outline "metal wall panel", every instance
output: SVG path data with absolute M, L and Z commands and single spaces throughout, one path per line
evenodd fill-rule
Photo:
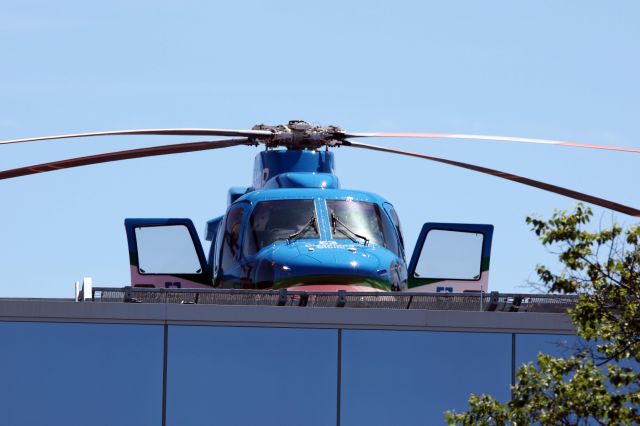
M 511 333 L 484 333 L 436 332 L 344 330 L 342 344 L 341 425 L 411 425 L 444 424 L 444 411 L 453 409 L 462 410 L 467 407 L 470 394 L 490 393 L 502 400 L 509 399 L 511 372 Z
M 335 425 L 337 416 L 338 331 L 329 329 L 309 329 L 193 326 L 170 326 L 168 338 L 167 425 L 183 426 L 209 424 L 234 425 Z
M 0 322 L 0 425 L 23 426 L 36 426 L 52 424 L 69 426 L 102 425 L 126 425 L 137 426 L 161 424 L 162 406 L 163 327 L 148 325 L 8 322 Z
M 587 343 L 583 340 L 574 335 L 540 334 L 522 334 L 518 333 L 515 339 L 515 369 L 517 370 L 522 364 L 537 361 L 537 355 L 541 352 L 556 357 L 569 357 L 574 354 L 580 349 L 586 347 Z

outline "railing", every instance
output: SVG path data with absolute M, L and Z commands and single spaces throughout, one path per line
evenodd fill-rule
M 552 313 L 563 313 L 574 307 L 578 296 L 568 295 L 521 294 L 479 293 L 414 293 L 404 292 L 384 293 L 348 292 L 344 291 L 332 292 L 308 292 L 280 290 L 189 289 L 154 289 L 126 287 L 122 288 L 94 287 L 92 291 L 92 301 L 103 303 L 173 303 L 180 304 L 290 306 L 313 308 L 341 307 L 350 308 L 405 309 L 457 311 L 543 312 Z

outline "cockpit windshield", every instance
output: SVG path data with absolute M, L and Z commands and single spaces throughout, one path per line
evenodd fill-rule
M 383 219 L 380 207 L 373 203 L 345 200 L 327 200 L 327 206 L 329 215 L 332 222 L 332 234 L 334 239 L 350 239 L 353 241 L 364 242 L 365 244 L 369 242 L 385 246 L 385 236 L 383 232 Z
M 249 220 L 249 228 L 246 234 L 245 244 L 248 253 L 253 253 L 274 242 L 283 240 L 308 239 L 319 238 L 317 219 L 313 200 L 274 200 L 259 202 L 254 209 Z

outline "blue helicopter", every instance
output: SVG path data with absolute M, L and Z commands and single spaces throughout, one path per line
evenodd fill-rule
M 160 129 L 117 131 L 52 136 L 4 141 L 0 144 L 94 136 L 137 135 L 231 136 L 235 139 L 176 144 L 107 153 L 0 171 L 0 180 L 61 169 L 119 160 L 247 145 L 263 145 L 267 148 L 255 157 L 252 187 L 232 187 L 228 194 L 228 207 L 225 214 L 207 222 L 205 238 L 212 243 L 206 256 L 192 221 L 184 218 L 159 219 L 133 218 L 124 220 L 128 242 L 132 286 L 155 288 L 198 288 L 285 289 L 307 291 L 400 291 L 445 292 L 487 291 L 493 225 L 480 224 L 424 223 L 409 263 L 406 258 L 404 240 L 398 216 L 392 204 L 383 198 L 370 192 L 342 189 L 334 172 L 334 156 L 330 148 L 344 146 L 411 156 L 456 166 L 503 178 L 588 202 L 640 218 L 640 210 L 596 197 L 542 182 L 495 170 L 427 155 L 356 142 L 350 139 L 369 137 L 410 137 L 491 140 L 636 152 L 640 149 L 512 137 L 430 133 L 351 133 L 334 126 L 313 126 L 303 121 L 292 121 L 285 125 L 272 126 L 260 125 L 248 130 L 206 129 Z

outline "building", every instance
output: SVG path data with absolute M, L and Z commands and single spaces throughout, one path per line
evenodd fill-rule
M 470 393 L 489 393 L 503 400 L 508 398 L 516 367 L 534 359 L 539 351 L 555 354 L 571 349 L 576 340 L 569 317 L 564 312 L 575 300 L 565 297 L 479 294 L 314 294 L 307 296 L 284 292 L 254 291 L 93 289 L 93 301 L 0 299 L 0 425 L 205 425 L 384 425 L 443 424 L 445 409 L 465 410 Z

